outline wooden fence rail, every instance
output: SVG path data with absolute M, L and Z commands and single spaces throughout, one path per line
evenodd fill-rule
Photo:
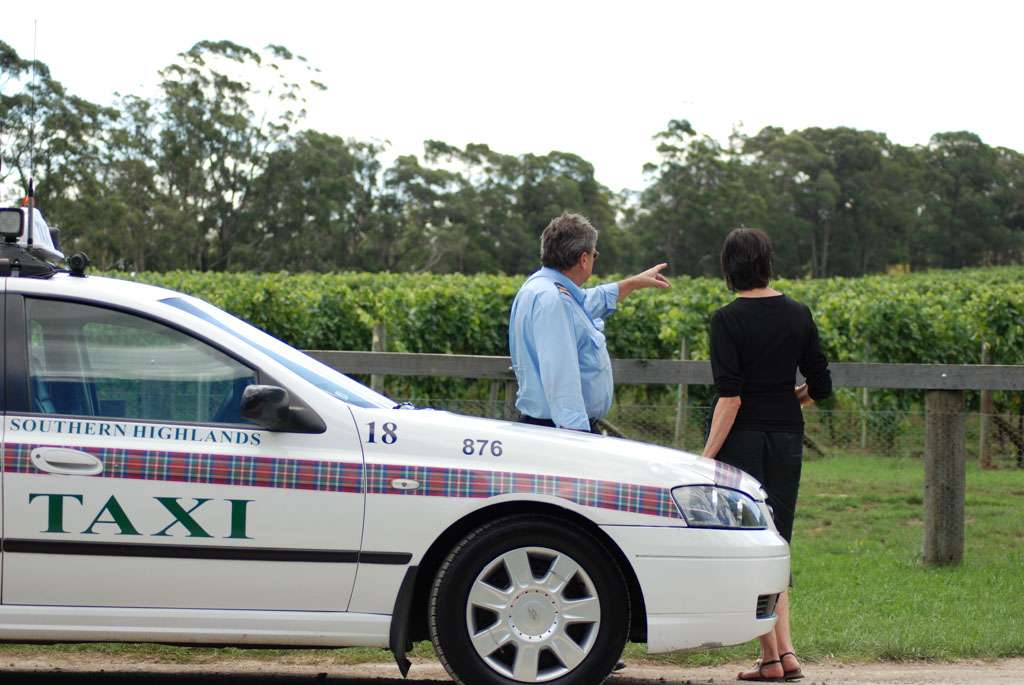
M 931 565 L 960 564 L 964 548 L 965 456 L 964 391 L 1024 391 L 1024 366 L 988 365 L 834 363 L 830 365 L 834 385 L 838 387 L 924 390 L 926 415 L 924 509 L 924 561 Z M 508 357 L 402 353 L 313 350 L 308 354 L 347 374 L 382 376 L 434 376 L 491 380 L 505 383 L 505 406 L 510 407 L 515 395 L 515 380 Z M 621 385 L 677 385 L 682 399 L 686 385 L 709 385 L 713 381 L 708 361 L 674 360 L 615 359 L 613 365 L 615 383 Z
M 831 363 L 833 385 L 840 387 L 937 390 L 1024 390 L 1024 365 L 982 365 Z M 514 380 L 509 357 L 412 353 L 310 350 L 308 354 L 334 368 L 348 374 L 373 374 L 407 376 L 430 376 L 498 380 Z M 624 385 L 710 385 L 712 381 L 710 363 L 706 361 L 629 359 L 613 359 L 614 383 Z

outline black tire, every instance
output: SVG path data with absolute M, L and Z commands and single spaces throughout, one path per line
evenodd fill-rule
M 622 571 L 608 550 L 590 533 L 573 523 L 542 515 L 512 515 L 481 526 L 464 537 L 447 556 L 434 579 L 429 600 L 429 629 L 438 658 L 454 680 L 462 685 L 513 685 L 524 682 L 543 682 L 558 685 L 595 685 L 604 681 L 620 657 L 629 632 L 630 616 L 629 596 Z M 512 607 L 522 617 L 525 610 L 536 620 L 536 607 L 544 607 L 544 589 L 531 591 L 541 594 L 527 597 L 528 590 L 519 591 L 507 612 L 484 610 L 483 623 L 497 619 L 491 626 L 517 637 L 485 658 L 471 640 L 472 621 L 469 615 L 470 590 L 480 587 L 481 577 L 490 585 L 492 576 L 481 576 L 486 571 L 499 575 L 509 567 L 503 559 L 516 558 L 520 554 L 528 555 L 530 574 L 539 583 L 559 576 L 553 572 L 557 561 L 575 562 L 579 570 L 557 595 L 555 601 L 582 599 L 592 606 L 596 597 L 600 610 L 598 621 L 574 626 L 568 609 L 561 616 L 553 607 L 537 625 L 546 625 L 548 617 L 553 616 L 550 631 L 536 635 L 516 625 Z M 569 636 L 581 650 L 573 657 L 583 659 L 569 667 L 572 659 L 562 659 L 554 649 L 522 640 L 544 640 L 546 635 L 558 632 L 563 646 Z M 511 670 L 517 663 L 519 644 L 524 644 L 523 661 L 532 661 L 532 649 L 537 649 L 537 675 L 531 680 L 515 679 Z M 546 572 L 543 568 L 548 550 L 557 553 Z M 507 593 L 516 594 L 516 584 L 509 579 Z M 571 634 L 567 627 L 581 628 Z

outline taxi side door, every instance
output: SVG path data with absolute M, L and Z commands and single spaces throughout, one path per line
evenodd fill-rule
M 240 416 L 239 401 L 245 386 L 271 381 L 243 355 L 140 311 L 52 296 L 11 294 L 7 302 L 6 403 L 3 487 L 4 551 L 2 603 L 19 605 L 331 611 L 347 611 L 358 558 L 363 511 L 360 463 L 335 460 L 341 445 L 359 445 L 354 426 L 333 426 L 334 435 L 265 431 Z

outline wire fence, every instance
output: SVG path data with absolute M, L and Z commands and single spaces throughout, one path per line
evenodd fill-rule
M 805 456 L 831 456 L 845 454 L 885 455 L 920 458 L 924 453 L 925 419 L 923 411 L 862 410 L 828 410 L 813 408 L 805 411 Z M 703 446 L 709 407 L 692 406 L 680 415 L 675 405 L 620 404 L 616 402 L 606 420 L 610 431 L 631 439 L 699 452 Z M 991 461 L 994 465 L 1024 467 L 1024 414 L 992 414 L 988 416 Z M 504 401 L 423 398 L 411 400 L 418 406 L 442 409 L 466 415 L 513 420 L 518 419 L 518 414 L 507 415 Z M 982 414 L 965 413 L 967 457 L 975 459 L 979 456 Z

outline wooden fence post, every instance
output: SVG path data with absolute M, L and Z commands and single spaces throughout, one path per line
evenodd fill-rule
M 688 384 L 679 384 L 677 390 L 677 400 L 674 429 L 673 444 L 680 449 L 684 449 L 686 437 L 688 418 Z M 685 337 L 681 338 L 680 353 L 680 360 L 685 361 L 689 359 L 688 343 Z
M 499 410 L 499 393 L 503 382 L 496 380 L 490 381 L 489 395 L 486 415 L 492 418 L 504 418 L 503 413 L 503 407 Z
M 371 348 L 373 352 L 387 352 L 387 333 L 385 324 L 378 322 L 373 325 L 372 334 L 372 344 Z M 384 378 L 386 377 L 382 374 L 371 374 L 371 388 L 378 392 L 383 392 Z
M 870 406 L 869 388 L 865 387 L 862 390 L 861 404 L 860 449 L 866 451 L 868 443 L 868 413 Z M 865 344 L 863 355 L 863 361 L 869 361 L 870 349 L 870 345 Z
M 925 419 L 924 544 L 924 563 L 930 565 L 944 565 L 959 564 L 963 559 L 965 515 L 965 436 L 964 391 L 928 390 L 925 397 Z
M 992 415 L 994 411 L 993 390 L 980 390 L 980 404 L 979 451 L 979 463 L 982 468 L 992 468 L 991 451 L 991 435 Z M 991 363 L 991 345 L 986 341 L 982 344 L 981 355 L 981 364 L 987 365 Z
M 516 380 L 510 380 L 505 382 L 504 413 L 503 418 L 506 420 L 512 420 L 516 412 L 515 403 L 518 385 Z
M 870 397 L 868 388 L 862 388 L 861 407 L 860 446 L 862 451 L 866 451 L 868 444 L 868 413 L 870 406 Z

